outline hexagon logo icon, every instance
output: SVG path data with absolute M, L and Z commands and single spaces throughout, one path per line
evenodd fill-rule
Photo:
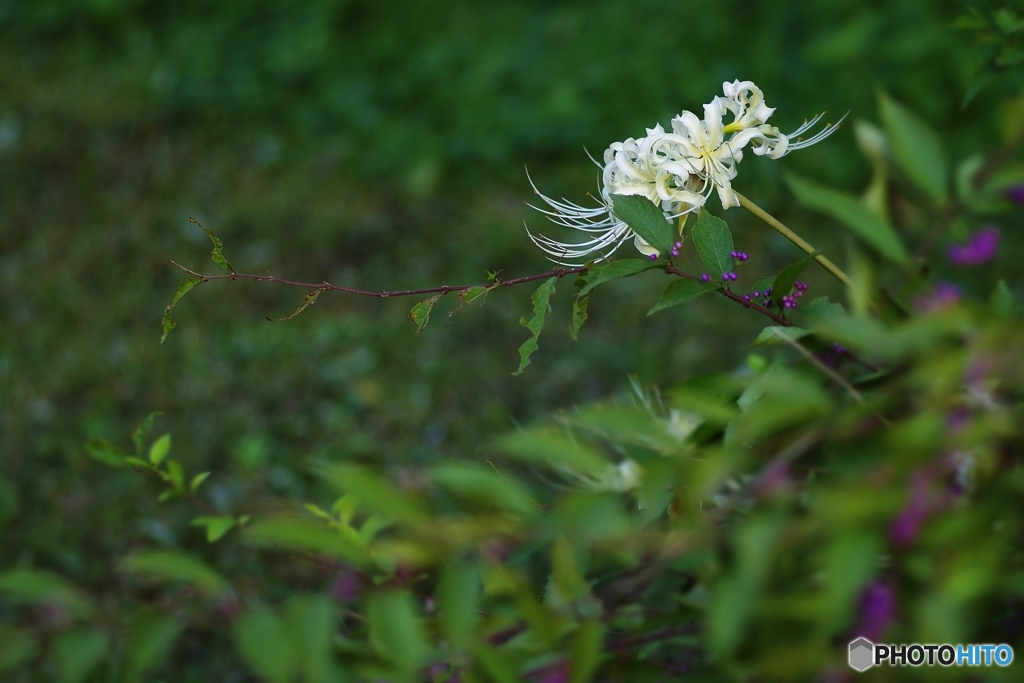
M 873 666 L 873 656 L 874 644 L 865 638 L 860 637 L 849 644 L 849 650 L 848 661 L 850 666 L 859 672 L 862 672 Z

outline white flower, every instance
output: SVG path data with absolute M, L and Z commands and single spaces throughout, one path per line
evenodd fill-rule
M 716 190 L 724 209 L 740 204 L 731 186 L 745 147 L 750 144 L 754 154 L 776 159 L 820 141 L 839 128 L 831 125 L 806 140 L 799 137 L 817 124 L 822 115 L 815 117 L 787 136 L 766 122 L 775 110 L 765 104 L 763 93 L 751 81 L 738 81 L 723 83 L 723 94 L 705 105 L 703 119 L 686 110 L 672 120 L 672 132 L 665 131 L 660 124 L 646 131 L 646 136 L 611 144 L 603 155 L 602 176 L 602 186 L 595 207 L 584 207 L 564 199 L 554 200 L 540 193 L 530 179 L 534 191 L 552 210 L 535 207 L 554 223 L 587 233 L 589 239 L 576 243 L 564 243 L 527 231 L 531 238 L 553 261 L 562 265 L 579 265 L 571 261 L 605 260 L 631 237 L 641 254 L 656 257 L 660 253 L 614 215 L 612 195 L 640 195 L 658 205 L 668 220 L 676 219 L 702 207 L 712 192 Z M 732 121 L 724 124 L 723 117 L 731 113 Z

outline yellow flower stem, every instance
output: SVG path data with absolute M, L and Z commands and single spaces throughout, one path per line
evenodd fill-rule
M 748 210 L 808 254 L 813 254 L 816 250 L 798 235 L 757 205 L 739 193 L 735 193 L 742 207 Z M 818 254 L 813 257 L 817 262 L 838 280 L 847 287 L 851 287 L 851 282 L 848 276 L 837 266 L 822 254 Z

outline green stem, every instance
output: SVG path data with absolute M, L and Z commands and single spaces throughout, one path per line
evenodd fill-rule
M 808 254 L 814 254 L 816 250 L 806 241 L 775 218 L 741 194 L 735 193 L 741 205 Z M 848 288 L 852 286 L 848 276 L 836 265 L 823 255 L 819 253 L 813 257 L 817 262 L 838 280 Z

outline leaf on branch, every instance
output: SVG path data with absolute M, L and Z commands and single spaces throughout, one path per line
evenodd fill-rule
M 812 333 L 809 330 L 797 327 L 767 326 L 761 332 L 751 346 L 778 345 L 785 344 L 789 341 L 795 341 Z
M 796 199 L 801 205 L 829 216 L 837 221 L 883 256 L 900 265 L 905 265 L 910 259 L 893 225 L 877 216 L 855 196 L 841 191 L 814 183 L 793 174 L 786 173 L 785 178 Z
M 650 245 L 664 255 L 670 252 L 673 242 L 674 231 L 672 226 L 665 218 L 661 210 L 644 196 L 612 194 L 613 213 Z
M 171 317 L 171 311 L 181 298 L 192 289 L 205 281 L 200 278 L 190 278 L 180 284 L 178 288 L 172 296 L 171 301 L 165 309 L 163 317 L 161 343 L 163 343 L 167 336 L 176 326 Z
M 758 279 L 751 287 L 752 291 L 763 292 L 774 286 L 775 276 L 766 276 Z
M 212 230 L 207 228 L 194 218 L 190 216 L 189 221 L 199 226 L 210 238 L 214 246 L 211 252 L 211 258 L 215 264 L 233 273 L 235 272 L 232 266 L 227 262 L 223 256 L 223 242 Z
M 798 309 L 801 313 L 813 322 L 818 323 L 825 323 L 845 318 L 847 314 L 842 305 L 837 303 L 830 303 L 827 296 L 825 297 L 819 297 L 813 300 L 807 305 Z
M 578 342 L 578 335 L 588 316 L 589 297 L 583 296 L 582 292 L 578 292 L 572 301 L 572 318 L 570 326 L 570 333 L 573 340 Z
M 459 293 L 460 305 L 447 314 L 447 318 L 451 319 L 455 312 L 474 301 L 483 297 L 489 292 L 492 287 L 486 286 L 474 286 L 467 289 L 461 290 Z
M 662 310 L 690 301 L 708 292 L 715 291 L 718 287 L 711 283 L 705 283 L 698 280 L 686 279 L 678 279 L 671 282 L 663 291 L 657 303 L 649 310 L 647 315 L 651 315 Z
M 532 296 L 532 300 L 534 312 L 534 316 L 528 323 L 525 318 L 521 318 L 520 324 L 528 328 L 533 335 L 523 343 L 519 349 L 519 353 L 521 358 L 519 367 L 512 375 L 520 375 L 530 363 L 530 356 L 537 350 L 539 336 L 543 328 L 546 316 L 549 309 L 549 300 L 553 292 L 557 277 L 552 277 L 539 286 Z
M 634 275 L 649 270 L 662 267 L 662 265 L 647 259 L 633 259 L 622 259 L 601 263 L 590 267 L 587 273 L 581 274 L 577 280 L 584 283 L 579 293 L 580 297 L 586 295 L 597 286 L 609 281 Z
M 774 281 L 772 293 L 772 299 L 780 311 L 784 311 L 782 298 L 789 295 L 793 289 L 796 281 L 800 274 L 813 258 L 814 255 L 810 255 L 784 268 L 776 277 Z
M 151 447 L 149 453 L 149 460 L 151 464 L 155 466 L 159 465 L 168 454 L 170 450 L 171 442 L 171 438 L 170 434 L 163 434 Z
M 205 516 L 194 519 L 191 523 L 191 526 L 198 526 L 206 528 L 206 536 L 209 543 L 214 543 L 222 537 L 229 531 L 236 526 L 236 520 L 229 516 Z
M 414 305 L 409 314 L 410 318 L 417 327 L 416 334 L 419 334 L 429 321 L 430 314 L 432 309 L 442 295 L 438 294 Z
M 144 442 L 148 436 L 152 428 L 155 418 L 163 414 L 161 411 L 153 411 L 137 426 L 132 435 L 132 440 L 135 446 L 136 454 L 141 455 Z
M 118 448 L 106 440 L 98 437 L 91 437 L 84 445 L 83 447 L 87 454 L 93 458 L 101 462 L 110 466 L 119 468 L 126 466 L 125 455 Z
M 192 479 L 190 483 L 190 490 L 193 494 L 197 493 L 198 489 L 206 479 L 211 473 L 210 471 L 207 471 L 196 474 Z
M 319 295 L 326 290 L 318 289 L 306 295 L 301 305 L 290 315 L 284 318 L 274 319 L 267 317 L 267 321 L 275 322 L 288 321 L 294 318 L 315 302 Z
M 720 280 L 723 273 L 732 272 L 734 263 L 731 254 L 734 250 L 733 239 L 729 228 L 725 221 L 714 216 L 706 210 L 701 210 L 697 220 L 691 231 L 692 240 L 701 259 L 707 267 L 713 279 Z
M 893 159 L 904 172 L 909 180 L 939 205 L 945 204 L 948 198 L 948 170 L 939 138 L 926 122 L 881 91 L 879 97 L 879 112 L 890 139 Z

